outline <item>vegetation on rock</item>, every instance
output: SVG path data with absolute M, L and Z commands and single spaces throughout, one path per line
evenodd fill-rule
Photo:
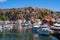
M 60 12 L 55 12 L 51 10 L 46 9 L 38 8 L 26 7 L 28 8 L 18 8 L 6 9 L 0 9 L 0 20 L 8 20 L 6 19 L 13 20 L 17 20 L 19 18 L 23 18 L 21 19 L 25 18 L 27 20 L 32 17 L 36 18 L 40 18 L 43 19 L 45 15 L 49 15 L 53 17 L 55 17 L 57 14 L 58 16 Z

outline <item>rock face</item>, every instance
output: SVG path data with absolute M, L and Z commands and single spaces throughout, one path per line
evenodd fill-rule
M 1 19 L 0 20 L 7 20 L 7 19 L 11 20 L 15 20 L 19 18 L 23 19 L 24 18 L 27 20 L 32 17 L 36 18 L 40 18 L 38 17 L 42 18 L 46 15 L 51 15 L 51 16 L 55 15 L 56 17 L 56 14 L 54 13 L 57 13 L 50 10 L 41 8 L 36 8 L 28 7 L 26 8 L 18 8 L 6 9 L 0 9 L 0 17 Z

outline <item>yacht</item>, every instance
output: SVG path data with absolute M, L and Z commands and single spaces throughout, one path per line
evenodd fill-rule
M 46 24 L 40 26 L 40 30 L 38 31 L 40 35 L 49 35 L 50 34 L 49 29 L 50 29 L 48 25 Z
M 11 30 L 13 28 L 13 24 L 8 23 L 4 21 L 3 23 L 2 21 L 2 30 L 9 29 L 7 30 Z
M 40 26 L 41 23 L 35 22 L 32 26 L 32 32 L 34 33 L 38 33 Z
M 26 31 L 29 27 L 29 24 L 26 20 L 26 22 L 22 24 L 23 27 Z
M 60 23 L 55 23 L 54 25 L 50 27 L 51 31 L 52 29 L 51 34 L 60 34 Z

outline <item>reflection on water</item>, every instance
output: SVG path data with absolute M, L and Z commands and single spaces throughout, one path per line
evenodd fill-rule
M 35 34 L 30 31 L 22 31 L 24 32 L 16 33 L 5 33 L 5 35 L 1 33 L 0 34 L 0 40 L 59 40 L 57 38 L 50 35 L 51 36 L 47 36 L 36 34 Z
M 41 35 L 39 36 L 40 40 L 49 40 L 49 36 L 45 36 Z
M 49 35 L 51 36 L 48 36 L 40 35 L 36 33 L 37 34 L 34 33 L 30 30 L 25 31 L 25 28 L 23 27 L 21 32 L 17 32 L 11 31 L 10 32 L 2 33 L 0 31 L 0 40 L 57 40 L 57 38 L 53 36 Z M 17 26 L 17 25 L 16 24 L 16 26 Z
M 59 40 L 55 37 L 52 37 L 52 40 Z

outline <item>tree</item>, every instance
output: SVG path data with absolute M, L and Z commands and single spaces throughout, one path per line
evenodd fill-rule
M 0 20 L 3 20 L 3 16 L 1 14 L 0 16 Z
M 12 18 L 14 20 L 16 20 L 18 17 L 19 13 L 17 12 L 15 12 Z
M 38 17 L 42 20 L 47 14 L 47 12 L 42 12 L 40 16 Z

